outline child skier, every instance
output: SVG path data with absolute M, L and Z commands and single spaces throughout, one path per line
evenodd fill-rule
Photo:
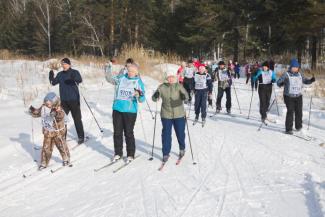
M 205 121 L 207 114 L 207 100 L 208 94 L 212 96 L 212 81 L 211 77 L 206 71 L 206 70 L 205 66 L 200 66 L 199 68 L 199 72 L 195 73 L 194 79 L 195 97 L 195 119 L 194 124 L 198 122 L 200 112 L 201 112 L 202 124 L 202 126 L 204 126 L 206 119 Z
M 41 162 L 39 166 L 39 170 L 45 169 L 48 165 L 52 155 L 53 150 L 53 146 L 56 145 L 60 153 L 63 160 L 63 166 L 69 165 L 70 161 L 70 155 L 68 147 L 66 143 L 66 137 L 65 137 L 67 129 L 65 123 L 65 113 L 61 107 L 60 99 L 55 93 L 51 92 L 45 96 L 43 105 L 37 109 L 31 106 L 29 110 L 30 114 L 34 117 L 41 117 L 42 121 L 42 129 L 44 137 L 43 141 L 43 145 L 41 155 Z
M 303 84 L 309 84 L 314 83 L 315 79 L 314 75 L 311 79 L 307 79 L 299 70 L 300 65 L 296 59 L 291 59 L 289 70 L 282 75 L 277 82 L 278 87 L 284 86 L 284 101 L 287 108 L 286 121 L 285 123 L 286 133 L 292 135 L 293 133 L 292 129 L 293 127 L 293 114 L 295 114 L 295 127 L 298 132 L 302 129 L 302 117 L 303 101 L 302 94 L 303 88 Z
M 184 75 L 183 86 L 186 90 L 189 96 L 189 103 L 191 103 L 192 99 L 192 92 L 194 88 L 194 75 L 196 71 L 196 69 L 193 64 L 192 60 L 189 60 L 186 67 L 185 67 L 184 71 Z
M 181 84 L 177 82 L 176 72 L 171 71 L 167 71 L 166 75 L 167 79 L 166 82 L 160 85 L 152 97 L 152 99 L 155 103 L 160 97 L 162 100 L 161 113 L 161 119 L 163 127 L 162 132 L 162 143 L 163 163 L 167 162 L 171 150 L 172 138 L 172 130 L 173 125 L 176 134 L 179 146 L 179 160 L 183 157 L 185 153 L 185 123 L 186 125 L 185 115 L 186 115 L 183 101 L 188 100 L 188 94 Z
M 225 91 L 226 93 L 226 109 L 228 114 L 232 113 L 231 112 L 231 105 L 232 107 L 231 100 L 231 90 L 232 80 L 230 71 L 225 67 L 225 65 L 224 61 L 220 61 L 219 64 L 219 68 L 217 71 L 216 78 L 218 81 L 218 92 L 216 106 L 216 113 L 218 113 L 222 110 L 221 103 L 224 93 Z
M 113 76 L 109 67 L 105 72 L 105 77 L 108 82 L 115 85 L 115 96 L 113 104 L 113 113 L 114 143 L 114 148 L 115 154 L 112 160 L 114 162 L 118 160 L 122 159 L 123 153 L 123 131 L 125 136 L 127 155 L 127 161 L 128 163 L 134 160 L 135 150 L 134 126 L 136 121 L 138 108 L 138 102 L 143 103 L 145 100 L 145 92 L 144 85 L 142 81 L 138 75 L 138 69 L 137 65 L 133 64 L 128 66 L 127 74 L 121 74 L 117 76 Z
M 269 64 L 266 60 L 262 65 L 262 69 L 259 70 L 253 78 L 253 82 L 259 81 L 259 85 L 258 89 L 260 104 L 260 109 L 261 119 L 264 124 L 266 117 L 267 119 L 267 113 L 269 108 L 271 95 L 272 95 L 272 84 L 276 81 L 276 77 L 275 72 L 269 69 Z

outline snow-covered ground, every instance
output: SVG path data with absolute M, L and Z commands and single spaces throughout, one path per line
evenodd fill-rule
M 48 70 L 46 62 L 29 61 L 0 61 L 0 216 L 5 217 L 125 217 L 129 216 L 144 217 L 210 217 L 214 216 L 231 217 L 323 217 L 325 212 L 325 148 L 318 145 L 325 140 L 325 99 L 313 98 L 310 129 L 307 130 L 309 99 L 307 95 L 304 99 L 304 133 L 313 137 L 312 142 L 284 134 L 285 107 L 281 98 L 281 89 L 276 89 L 280 116 L 278 116 L 275 105 L 268 116 L 278 122 L 267 125 L 259 131 L 258 93 L 254 91 L 250 119 L 247 118 L 251 94 L 249 86 L 244 83 L 244 79 L 236 80 L 235 85 L 242 113 L 240 115 L 234 91 L 232 93 L 233 117 L 222 114 L 209 118 L 204 129 L 198 124 L 193 127 L 189 119 L 189 127 L 194 157 L 197 164 L 193 165 L 187 136 L 187 153 L 183 162 L 177 166 L 175 164 L 178 152 L 177 141 L 174 135 L 171 159 L 161 173 L 157 170 L 160 165 L 161 155 L 161 126 L 159 115 L 157 123 L 156 144 L 153 161 L 148 161 L 151 150 L 154 122 L 146 104 L 141 105 L 135 128 L 135 132 L 138 158 L 132 164 L 116 173 L 112 172 L 118 165 L 94 173 L 94 169 L 108 163 L 113 155 L 113 141 L 112 112 L 113 86 L 105 82 L 101 67 L 78 64 L 74 67 L 81 71 L 85 81 L 80 89 L 90 105 L 104 132 L 100 133 L 86 105 L 82 102 L 83 119 L 85 131 L 91 138 L 87 143 L 70 152 L 75 166 L 51 174 L 49 170 L 36 173 L 29 178 L 22 178 L 24 171 L 35 166 L 34 157 L 39 160 L 40 150 L 33 150 L 32 146 L 40 147 L 42 143 L 40 119 L 32 119 L 25 112 L 30 104 L 38 106 L 49 89 L 58 92 L 58 88 L 48 85 Z M 157 81 L 144 76 L 150 108 L 155 112 L 156 104 L 150 100 L 150 96 L 158 85 Z M 71 148 L 74 144 L 75 130 L 70 116 L 68 143 Z M 55 168 L 62 164 L 56 148 L 50 164 Z M 194 119 L 192 110 L 190 119 Z M 208 116 L 214 112 L 210 109 Z

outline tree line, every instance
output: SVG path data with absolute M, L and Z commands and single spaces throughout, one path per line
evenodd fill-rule
M 167 53 L 172 52 L 184 57 L 195 56 L 205 56 L 211 58 L 230 57 L 235 60 L 244 61 L 250 58 L 271 57 L 288 53 L 296 55 L 300 61 L 304 58 L 309 58 L 314 69 L 317 62 L 324 61 L 325 45 L 325 0 L 185 0 L 0 0 L 0 49 L 5 49 L 27 55 L 50 56 L 57 54 L 112 56 L 117 55 L 124 44 L 139 44 L 147 48 Z

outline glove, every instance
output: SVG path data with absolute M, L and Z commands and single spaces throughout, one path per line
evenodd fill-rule
M 161 96 L 160 95 L 159 91 L 156 91 L 153 96 L 153 97 L 157 99 Z
M 310 80 L 312 83 L 315 82 L 315 77 L 313 76 Z
M 137 97 L 143 96 L 143 91 L 142 93 L 141 89 L 138 89 L 134 88 L 135 91 L 134 96 Z
M 29 109 L 29 113 L 33 113 L 35 110 L 36 109 L 32 106 L 30 106 Z
M 54 73 L 52 69 L 49 73 L 49 81 L 51 82 L 54 78 Z

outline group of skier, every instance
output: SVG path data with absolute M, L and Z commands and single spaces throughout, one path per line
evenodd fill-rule
M 205 123 L 207 115 L 207 104 L 212 105 L 213 83 L 217 80 L 216 109 L 216 114 L 222 110 L 221 100 L 226 93 L 226 113 L 231 114 L 231 88 L 235 77 L 239 78 L 240 67 L 238 63 L 233 64 L 230 60 L 227 67 L 223 60 L 215 64 L 205 64 L 196 58 L 183 63 L 177 71 L 165 70 L 165 80 L 156 90 L 152 96 L 154 102 L 161 100 L 162 145 L 163 165 L 169 158 L 172 141 L 172 128 L 174 127 L 179 146 L 179 161 L 184 157 L 186 148 L 185 141 L 185 130 L 187 123 L 187 116 L 184 103 L 190 107 L 194 97 L 194 104 L 195 118 L 193 124 L 197 123 L 201 113 L 202 127 Z M 67 130 L 65 118 L 71 111 L 78 136 L 78 144 L 85 142 L 80 107 L 80 97 L 78 86 L 82 81 L 79 71 L 71 69 L 71 62 L 67 57 L 60 61 L 63 69 L 56 77 L 51 69 L 49 79 L 52 85 L 60 84 L 60 97 L 51 92 L 46 95 L 43 104 L 38 108 L 30 107 L 30 112 L 33 117 L 41 117 L 44 137 L 41 159 L 39 170 L 47 167 L 52 154 L 54 144 L 58 148 L 63 160 L 63 166 L 70 165 L 70 155 L 66 140 Z M 126 163 L 130 163 L 135 157 L 136 148 L 134 134 L 134 130 L 140 103 L 146 102 L 146 96 L 145 86 L 139 73 L 139 67 L 132 58 L 128 58 L 123 68 L 116 64 L 116 60 L 112 59 L 105 68 L 105 77 L 107 81 L 115 86 L 112 117 L 114 133 L 114 152 L 113 163 L 123 159 L 123 133 L 125 138 L 126 148 Z M 253 83 L 258 82 L 258 89 L 260 104 L 261 121 L 265 122 L 270 106 L 270 102 L 274 82 L 280 87 L 284 86 L 284 101 L 287 108 L 287 112 L 285 125 L 287 134 L 293 134 L 293 120 L 295 120 L 295 128 L 299 131 L 302 127 L 302 98 L 303 84 L 312 84 L 315 80 L 314 76 L 310 79 L 305 78 L 300 69 L 300 65 L 296 59 L 292 59 L 288 70 L 277 80 L 275 72 L 271 69 L 269 61 L 265 61 L 251 78 Z M 295 119 L 292 118 L 295 113 Z

